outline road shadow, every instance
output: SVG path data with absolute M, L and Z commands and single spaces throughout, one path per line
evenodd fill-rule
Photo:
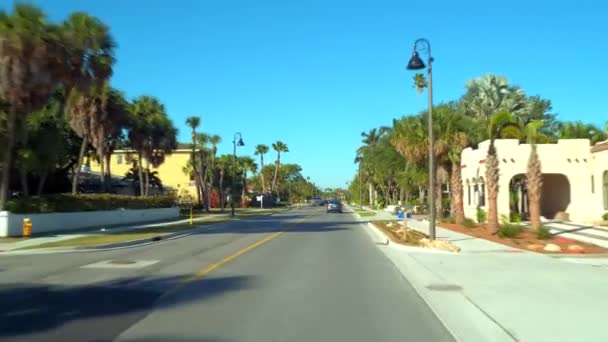
M 164 294 L 169 289 L 175 288 L 184 277 L 163 277 L 147 279 L 138 277 L 88 285 L 76 286 L 45 285 L 39 284 L 13 284 L 0 286 L 0 341 L 14 341 L 18 340 L 37 341 L 111 341 L 123 331 L 144 317 L 150 309 L 161 310 L 222 295 L 227 292 L 242 290 L 254 286 L 254 279 L 250 276 L 240 276 L 209 278 L 185 285 L 177 291 Z M 169 339 L 168 341 L 179 341 L 179 339 Z M 188 295 L 179 295 L 184 291 Z

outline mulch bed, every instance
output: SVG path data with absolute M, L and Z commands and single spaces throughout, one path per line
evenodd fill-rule
M 403 239 L 403 232 L 406 231 L 403 226 L 396 221 L 376 221 L 371 223 L 378 229 L 385 233 L 392 242 L 410 246 L 419 246 L 417 241 L 423 238 L 429 238 L 425 234 L 415 231 L 411 230 L 407 230 L 407 236 Z M 392 226 L 388 226 L 389 223 L 392 223 Z
M 525 230 L 515 238 L 503 238 L 497 235 L 494 235 L 483 225 L 472 228 L 468 228 L 461 225 L 446 223 L 440 223 L 440 227 L 471 236 L 488 240 L 519 249 L 527 250 L 547 254 L 604 254 L 608 253 L 608 249 L 587 243 L 563 237 L 559 235 L 545 240 L 537 238 L 536 234 L 529 230 Z M 562 252 L 549 252 L 542 249 L 532 249 L 527 247 L 530 245 L 545 245 L 549 243 L 561 246 Z M 583 248 L 581 251 L 574 251 L 568 250 L 568 245 L 577 245 Z

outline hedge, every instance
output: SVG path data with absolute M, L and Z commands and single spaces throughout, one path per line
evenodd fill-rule
M 158 196 L 140 197 L 134 196 L 107 194 L 56 194 L 37 197 L 31 197 L 9 200 L 6 205 L 6 210 L 13 213 L 39 213 L 62 212 L 96 211 L 101 210 L 130 209 L 167 208 L 175 205 L 175 198 L 172 196 Z

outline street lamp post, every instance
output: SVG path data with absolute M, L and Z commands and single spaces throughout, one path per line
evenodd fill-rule
M 238 132 L 234 134 L 233 145 L 233 155 L 231 189 L 230 193 L 231 211 L 231 216 L 234 217 L 235 215 L 234 192 L 235 188 L 236 166 L 236 150 L 237 146 L 242 147 L 240 146 L 244 146 L 244 142 L 243 142 L 241 133 Z M 237 138 L 238 136 L 238 140 L 237 142 Z
M 418 51 L 417 52 L 419 44 L 424 44 L 423 49 L 425 49 L 428 55 L 427 69 L 428 77 L 428 132 L 429 144 L 428 148 L 429 185 L 428 195 L 429 203 L 429 235 L 431 240 L 436 239 L 435 225 L 435 195 L 434 188 L 435 184 L 434 175 L 434 142 L 433 131 L 432 110 L 433 102 L 432 98 L 433 94 L 432 81 L 432 63 L 434 60 L 431 53 L 431 46 L 429 41 L 425 39 L 417 39 L 414 43 L 412 56 L 408 63 L 407 68 L 409 70 L 420 70 L 425 68 L 425 64 L 419 56 Z
M 358 166 L 359 170 L 358 174 L 359 173 L 358 177 L 359 179 L 359 209 L 362 209 L 362 201 L 363 193 L 362 184 L 361 165 L 361 159 L 359 159 L 359 164 Z

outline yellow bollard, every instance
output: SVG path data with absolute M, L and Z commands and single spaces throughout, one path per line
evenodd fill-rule
M 30 219 L 29 218 L 25 218 L 23 219 L 22 236 L 25 237 L 29 237 L 31 236 L 32 224 Z
M 190 225 L 193 225 L 193 209 L 191 205 L 190 212 Z

